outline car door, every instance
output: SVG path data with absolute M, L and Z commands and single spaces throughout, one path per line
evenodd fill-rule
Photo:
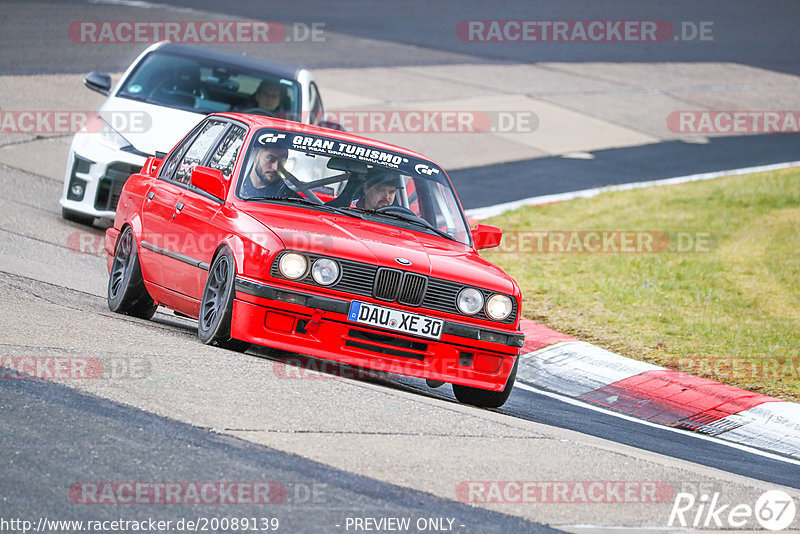
M 153 284 L 164 287 L 166 283 L 164 278 L 166 269 L 170 268 L 168 258 L 164 252 L 173 246 L 172 239 L 169 233 L 169 222 L 174 212 L 176 204 L 182 193 L 181 187 L 174 183 L 171 178 L 189 147 L 201 129 L 199 125 L 165 159 L 159 171 L 158 178 L 154 180 L 148 191 L 142 208 L 141 217 L 142 234 L 141 239 L 141 264 L 144 277 Z
M 179 202 L 181 208 L 172 220 L 173 232 L 180 237 L 181 248 L 178 252 L 186 258 L 197 262 L 198 268 L 181 271 L 180 279 L 175 282 L 177 290 L 199 303 L 201 299 L 213 254 L 227 232 L 225 225 L 218 219 L 217 214 L 225 202 L 195 187 L 190 182 L 188 188 L 184 190 Z M 230 124 L 218 143 L 212 147 L 201 164 L 221 171 L 226 180 L 230 181 L 244 142 L 247 130 L 242 125 Z
M 173 293 L 183 293 L 181 285 L 187 273 L 198 268 L 181 253 L 184 247 L 182 242 L 186 237 L 185 232 L 172 223 L 185 205 L 182 201 L 184 193 L 189 186 L 192 170 L 205 159 L 209 151 L 226 129 L 229 123 L 216 119 L 209 119 L 200 124 L 167 159 L 163 165 L 158 177 L 148 192 L 142 212 L 143 247 L 151 260 L 151 281 Z M 163 303 L 168 305 L 172 302 L 170 296 L 162 299 Z

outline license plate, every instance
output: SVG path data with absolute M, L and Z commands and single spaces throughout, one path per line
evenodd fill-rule
M 387 329 L 433 339 L 440 339 L 444 322 L 443 320 L 362 302 L 352 300 L 348 317 L 349 321 Z

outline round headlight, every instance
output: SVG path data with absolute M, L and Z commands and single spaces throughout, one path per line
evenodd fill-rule
M 333 260 L 325 258 L 320 258 L 313 263 L 312 270 L 312 277 L 318 284 L 326 286 L 332 284 L 338 279 L 340 270 L 338 264 Z
M 469 315 L 473 315 L 479 312 L 483 308 L 484 300 L 482 293 L 476 289 L 472 288 L 464 288 L 459 293 L 457 299 L 457 306 L 462 313 Z
M 504 320 L 511 314 L 513 307 L 511 298 L 505 295 L 499 294 L 494 294 L 487 300 L 486 307 L 486 313 L 488 317 L 494 320 Z
M 279 269 L 282 275 L 289 279 L 295 280 L 301 278 L 307 271 L 308 264 L 307 259 L 303 255 L 295 253 L 287 253 L 280 258 L 279 265 Z

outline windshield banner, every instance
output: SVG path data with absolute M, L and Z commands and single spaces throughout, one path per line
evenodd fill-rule
M 383 150 L 368 146 L 306 133 L 278 133 L 274 131 L 264 131 L 257 136 L 257 142 L 264 146 L 278 146 L 283 148 L 324 155 L 330 157 L 341 157 L 356 160 L 365 163 L 395 169 L 406 175 L 420 175 L 426 178 L 441 181 L 444 176 L 443 171 L 430 161 L 415 158 L 394 152 Z

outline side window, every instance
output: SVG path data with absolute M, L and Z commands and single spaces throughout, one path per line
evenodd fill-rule
M 463 226 L 456 218 L 461 209 L 451 189 L 437 182 L 429 182 L 434 220 L 430 222 L 443 231 L 451 235 L 457 240 L 461 242 L 466 242 L 467 237 Z
M 311 106 L 310 110 L 309 123 L 313 125 L 319 124 L 324 118 L 324 110 L 321 99 L 316 85 L 313 81 L 310 85 L 310 98 Z
M 171 180 L 173 176 L 178 164 L 183 158 L 186 152 L 198 134 L 199 130 L 195 130 L 192 135 L 187 138 L 166 160 L 162 166 L 159 173 L 159 178 L 169 180 Z
M 188 184 L 190 181 L 191 174 L 195 167 L 201 163 L 211 147 L 225 128 L 228 123 L 212 120 L 206 122 L 197 136 L 185 152 L 179 161 L 173 175 L 166 175 L 165 178 L 181 183 Z
M 230 180 L 232 174 L 236 163 L 237 158 L 242 148 L 246 132 L 244 128 L 237 126 L 232 126 L 230 130 L 213 154 L 208 164 L 209 167 L 220 170 L 226 179 Z

